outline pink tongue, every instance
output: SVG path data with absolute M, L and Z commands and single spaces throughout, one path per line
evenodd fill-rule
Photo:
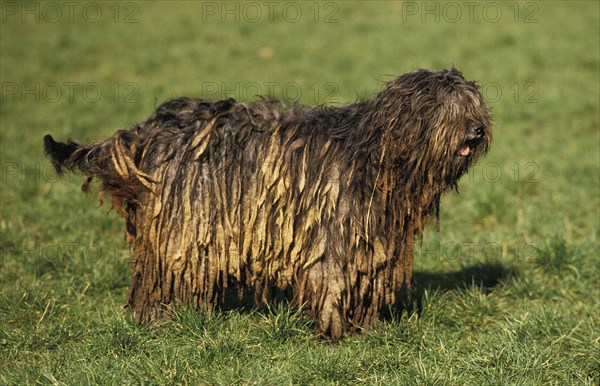
M 470 147 L 466 145 L 462 147 L 459 152 L 461 156 L 467 156 L 470 152 Z

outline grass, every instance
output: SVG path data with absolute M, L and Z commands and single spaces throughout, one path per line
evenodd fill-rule
M 293 3 L 284 13 L 281 2 L 270 17 L 264 3 L 228 3 L 237 14 L 222 13 L 223 3 L 165 2 L 94 3 L 103 12 L 96 22 L 92 8 L 75 7 L 71 18 L 67 3 L 3 2 L 0 41 L 2 93 L 0 108 L 0 214 L 0 384 L 377 384 L 596 385 L 600 381 L 599 134 L 599 4 L 583 1 L 492 3 L 502 11 L 497 21 L 488 3 L 476 3 L 472 22 L 463 3 L 406 3 L 377 1 L 366 7 L 359 2 Z M 444 68 L 456 65 L 469 79 L 479 79 L 495 116 L 493 151 L 460 182 L 461 194 L 449 193 L 443 199 L 440 232 L 428 229 L 416 253 L 413 301 L 402 316 L 333 345 L 317 340 L 309 321 L 282 305 L 266 311 L 237 309 L 209 314 L 178 307 L 172 320 L 141 327 L 134 323 L 130 312 L 121 307 L 128 291 L 130 250 L 122 241 L 123 223 L 117 214 L 80 193 L 81 175 L 69 175 L 59 182 L 42 154 L 41 137 L 50 132 L 58 138 L 99 139 L 147 117 L 158 102 L 180 95 L 253 99 L 255 92 L 307 104 L 348 102 L 374 93 L 392 76 L 420 67 Z M 257 4 L 263 13 L 255 22 L 248 4 Z M 462 15 L 457 22 L 450 4 L 461 6 Z M 292 5 L 302 10 L 302 17 L 296 18 Z

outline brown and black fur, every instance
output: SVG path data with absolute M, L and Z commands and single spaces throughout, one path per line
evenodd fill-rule
M 227 287 L 255 292 L 258 302 L 267 302 L 275 290 L 291 290 L 293 305 L 304 307 L 316 320 L 319 332 L 335 340 L 361 326 L 372 324 L 385 310 L 396 305 L 398 289 L 410 285 L 413 266 L 413 246 L 428 220 L 437 219 L 442 192 L 455 187 L 462 173 L 491 145 L 490 114 L 475 84 L 467 81 L 454 69 L 437 72 L 418 70 L 386 83 L 384 89 L 371 99 L 340 107 L 288 107 L 276 102 L 239 103 L 231 99 L 218 101 L 187 98 L 174 99 L 161 105 L 152 117 L 128 130 L 121 130 L 105 141 L 82 144 L 56 142 L 49 136 L 45 136 L 45 149 L 58 171 L 78 168 L 90 179 L 97 178 L 102 182 L 101 193 L 111 193 L 113 206 L 126 218 L 126 239 L 133 244 L 133 278 L 128 301 L 139 323 L 161 318 L 169 304 L 177 300 L 208 309 L 220 302 Z

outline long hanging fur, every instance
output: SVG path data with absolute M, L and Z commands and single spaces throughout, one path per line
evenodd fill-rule
M 293 291 L 292 304 L 303 307 L 316 319 L 319 332 L 335 340 L 358 327 L 371 324 L 387 308 L 396 306 L 398 289 L 410 285 L 413 266 L 413 246 L 429 219 L 437 219 L 441 194 L 455 185 L 467 168 L 490 147 L 490 115 L 475 84 L 464 80 L 461 73 L 454 69 L 440 72 L 414 71 L 391 81 L 374 98 L 341 107 L 288 107 L 276 102 L 239 103 L 231 99 L 218 101 L 182 98 L 163 103 L 149 119 L 104 141 L 84 144 L 55 142 L 49 135 L 44 138 L 46 152 L 59 172 L 78 168 L 89 177 L 84 189 L 94 177 L 102 182 L 101 193 L 111 193 L 113 206 L 126 218 L 126 239 L 133 244 L 133 279 L 128 301 L 139 323 L 162 317 L 168 304 L 178 300 L 211 310 L 222 299 L 225 288 L 251 289 L 259 302 L 268 302 L 275 289 Z

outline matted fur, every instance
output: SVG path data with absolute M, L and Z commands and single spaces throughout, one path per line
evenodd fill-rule
M 167 305 L 177 300 L 211 310 L 222 298 L 226 288 L 252 289 L 258 302 L 267 302 L 275 290 L 292 289 L 292 305 L 303 306 L 316 320 L 320 332 L 336 340 L 358 327 L 371 324 L 387 307 L 395 307 L 398 289 L 410 285 L 413 266 L 413 245 L 427 221 L 438 216 L 441 193 L 456 186 L 457 181 L 478 156 L 487 151 L 490 143 L 490 115 L 475 84 L 466 80 L 456 69 L 438 72 L 417 70 L 391 81 L 372 99 L 340 107 L 288 107 L 276 102 L 239 103 L 231 99 L 219 101 L 185 98 L 174 99 L 161 105 L 151 118 L 102 142 L 62 144 L 46 135 L 45 146 L 57 170 L 78 168 L 89 177 L 85 189 L 92 177 L 102 180 L 101 193 L 111 193 L 113 206 L 126 218 L 126 239 L 133 244 L 133 280 L 128 301 L 139 323 L 162 317 Z

